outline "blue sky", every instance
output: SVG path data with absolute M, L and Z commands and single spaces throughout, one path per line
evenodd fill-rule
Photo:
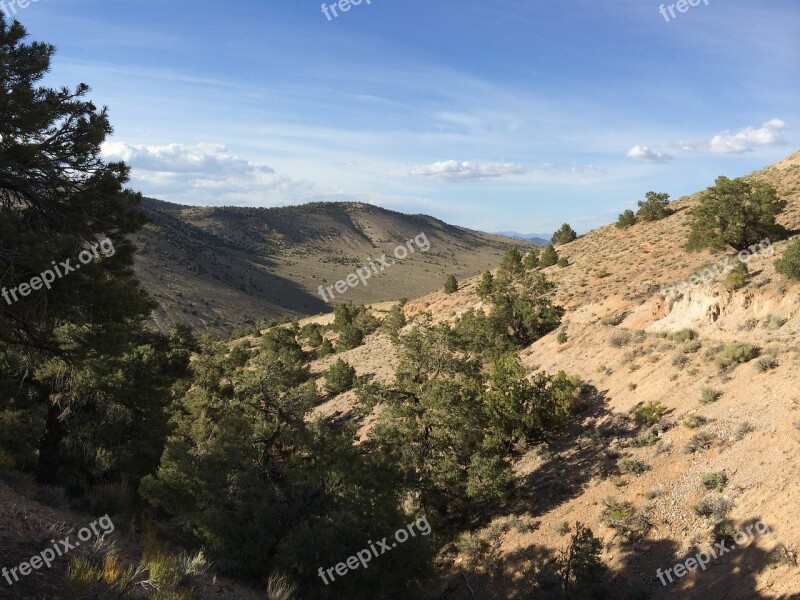
M 580 232 L 613 220 L 651 189 L 678 197 L 711 185 L 717 175 L 739 176 L 777 161 L 800 148 L 800 4 L 795 0 L 703 0 L 673 18 L 659 13 L 660 2 L 649 0 L 457 0 L 366 0 L 330 21 L 321 10 L 321 0 L 190 0 L 37 0 L 15 14 L 35 39 L 54 44 L 58 49 L 47 84 L 89 83 L 95 103 L 109 106 L 116 132 L 105 148 L 108 159 L 125 159 L 133 168 L 132 186 L 151 196 L 183 204 L 273 206 L 320 200 L 365 201 L 403 212 L 431 214 L 452 223 L 489 231 L 550 232 L 566 220 Z

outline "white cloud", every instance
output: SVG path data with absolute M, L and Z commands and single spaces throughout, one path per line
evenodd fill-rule
M 313 188 L 309 183 L 291 179 L 278 174 L 269 166 L 249 161 L 229 153 L 224 145 L 207 143 L 158 146 L 131 145 L 123 142 L 110 142 L 103 145 L 103 157 L 109 161 L 124 161 L 131 167 L 133 185 L 147 195 L 190 204 L 282 204 L 301 201 L 311 196 Z
M 438 179 L 446 181 L 469 181 L 503 177 L 510 175 L 522 175 L 526 173 L 526 169 L 520 164 L 496 162 L 461 162 L 453 160 L 436 162 L 426 165 L 417 165 L 408 172 L 411 176 L 430 179 Z
M 666 162 L 674 158 L 670 155 L 656 150 L 652 150 L 647 147 L 639 145 L 636 145 L 628 151 L 627 156 L 635 160 L 641 160 L 651 162 Z
M 761 128 L 747 127 L 734 134 L 727 131 L 720 132 L 711 139 L 708 146 L 711 153 L 729 153 L 740 154 L 752 151 L 756 147 L 785 144 L 781 130 L 786 129 L 786 124 L 781 120 L 776 118 L 763 123 Z

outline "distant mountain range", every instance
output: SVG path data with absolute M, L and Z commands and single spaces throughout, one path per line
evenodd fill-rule
M 542 234 L 538 233 L 524 234 L 513 231 L 503 231 L 499 232 L 494 232 L 495 235 L 506 237 L 518 240 L 544 245 L 550 244 L 552 234 Z
M 319 285 L 330 286 L 369 262 L 425 232 L 431 248 L 424 253 L 418 251 L 369 279 L 367 286 L 360 284 L 335 297 L 332 304 L 348 300 L 363 304 L 421 296 L 439 289 L 451 272 L 460 280 L 498 266 L 503 251 L 513 243 L 509 239 L 450 225 L 429 216 L 404 214 L 361 203 L 319 203 L 277 208 L 198 207 L 184 206 L 146 198 L 141 205 L 152 221 L 135 238 L 140 250 L 136 262 L 136 274 L 159 305 L 152 317 L 158 326 L 166 328 L 183 321 L 201 332 L 227 333 L 234 329 L 287 316 L 300 317 L 329 312 L 334 308 L 318 292 Z

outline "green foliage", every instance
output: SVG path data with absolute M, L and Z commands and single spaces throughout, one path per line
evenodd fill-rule
M 525 270 L 519 248 L 517 245 L 512 245 L 504 254 L 499 267 L 499 273 L 509 278 L 514 278 L 523 274 Z
M 498 280 L 495 283 L 495 290 L 492 297 L 493 304 L 489 317 L 475 317 L 477 329 L 472 331 L 462 325 L 461 329 L 468 336 L 483 336 L 484 342 L 483 351 L 492 346 L 499 351 L 515 348 L 526 347 L 559 326 L 564 312 L 563 308 L 553 304 L 551 298 L 554 287 L 541 273 L 531 273 L 525 275 L 518 285 Z M 462 320 L 464 324 L 469 324 L 469 319 Z
M 666 412 L 667 408 L 659 401 L 650 401 L 637 407 L 634 412 L 637 423 L 651 426 L 658 423 Z
M 566 257 L 562 257 L 557 261 L 557 265 L 561 268 L 564 268 L 570 265 L 569 261 Z
M 582 382 L 572 380 L 562 371 L 554 376 L 539 372 L 529 381 L 516 353 L 510 353 L 494 361 L 489 375 L 487 389 L 483 395 L 483 400 L 494 440 L 509 448 L 519 441 L 531 442 L 544 431 L 564 426 L 567 422 L 581 390 Z
M 616 227 L 622 229 L 629 227 L 637 223 L 637 219 L 635 214 L 632 210 L 628 209 L 620 214 L 616 223 Z
M 299 330 L 299 336 L 307 341 L 308 345 L 314 348 L 318 348 L 321 344 L 324 330 L 322 326 L 317 323 L 308 323 Z
M 557 336 L 557 341 L 559 344 L 563 344 L 567 342 L 568 338 L 568 334 L 564 331 L 560 331 Z
M 702 426 L 706 424 L 708 420 L 705 416 L 695 413 L 691 413 L 685 417 L 684 422 L 684 426 L 690 429 L 694 429 Z
M 740 364 L 748 362 L 758 355 L 758 349 L 749 343 L 741 342 L 732 342 L 724 346 L 715 359 L 720 369 L 728 369 Z
M 366 336 L 376 331 L 380 323 L 365 306 L 357 306 L 350 302 L 346 302 L 335 309 L 335 315 L 333 329 L 339 332 L 337 343 L 337 350 L 349 350 L 362 345 Z
M 775 261 L 775 268 L 777 272 L 790 279 L 800 279 L 800 239 L 797 239 L 789 244 L 781 258 Z
M 553 245 L 547 245 L 542 251 L 540 255 L 539 262 L 539 267 L 545 268 L 557 264 L 559 257 Z
M 485 271 L 482 275 L 481 280 L 477 288 L 477 293 L 478 297 L 484 300 L 490 297 L 493 291 L 494 285 L 494 280 L 493 276 L 490 271 Z
M 712 473 L 706 473 L 702 475 L 701 480 L 702 484 L 707 490 L 722 493 L 728 482 L 728 475 L 724 472 L 716 472 Z
M 727 274 L 724 281 L 725 288 L 732 291 L 741 288 L 746 284 L 749 272 L 749 271 L 745 263 L 737 260 L 735 265 Z
M 523 264 L 526 270 L 530 270 L 535 269 L 539 267 L 539 252 L 538 248 L 534 248 L 529 251 L 525 256 L 523 260 Z
M 701 398 L 701 403 L 705 405 L 710 404 L 717 401 L 721 397 L 722 393 L 715 389 L 710 387 L 706 387 L 702 389 Z
M 382 323 L 382 329 L 393 341 L 397 341 L 401 329 L 405 326 L 407 322 L 402 304 L 399 303 L 392 306 Z
M 447 276 L 444 286 L 444 292 L 447 294 L 452 294 L 458 290 L 458 283 L 456 277 L 452 274 Z
M 337 353 L 330 339 L 324 338 L 322 342 L 318 351 L 318 358 L 323 358 L 327 356 Z
M 613 529 L 628 542 L 634 542 L 646 536 L 651 527 L 650 522 L 642 515 L 637 512 L 633 505 L 628 502 L 621 502 L 613 498 L 609 498 L 604 501 L 606 507 L 602 513 L 603 522 L 609 527 Z
M 650 466 L 639 460 L 628 458 L 622 458 L 617 462 L 617 466 L 621 474 L 630 474 L 638 476 L 649 470 Z
M 716 185 L 708 189 L 698 205 L 691 210 L 690 230 L 686 247 L 690 250 L 710 249 L 715 250 L 724 250 L 727 245 L 741 251 L 767 238 L 774 241 L 785 236 L 786 230 L 777 223 L 777 218 L 783 211 L 787 204 L 785 200 L 779 199 L 775 188 L 763 181 L 748 182 L 740 178 L 732 180 L 722 176 L 716 180 Z
M 678 343 L 683 343 L 689 341 L 697 339 L 699 335 L 695 330 L 686 328 L 672 333 L 667 335 L 668 339 Z
M 711 433 L 703 431 L 702 432 L 695 433 L 687 444 L 685 448 L 686 453 L 692 454 L 700 451 L 709 449 L 713 446 L 716 439 L 715 435 Z
M 568 223 L 564 223 L 552 236 L 551 241 L 553 245 L 560 245 L 568 243 L 577 239 L 577 234 Z
M 339 358 L 327 371 L 324 378 L 324 384 L 325 388 L 329 393 L 338 394 L 349 390 L 353 387 L 356 372 L 354 368 L 346 362 Z
M 665 193 L 658 193 L 651 191 L 646 193 L 646 200 L 637 202 L 639 208 L 636 214 L 637 221 L 652 222 L 660 220 L 670 215 L 673 211 L 668 207 L 669 203 L 669 194 Z

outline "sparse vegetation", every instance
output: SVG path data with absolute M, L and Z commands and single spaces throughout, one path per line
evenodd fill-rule
M 732 506 L 730 502 L 724 498 L 720 497 L 715 497 L 711 498 L 705 498 L 694 505 L 693 509 L 696 515 L 704 517 L 713 517 L 717 519 L 723 519 L 726 517 Z
M 631 503 L 617 500 L 613 498 L 608 498 L 604 501 L 605 509 L 602 516 L 604 524 L 613 529 L 627 542 L 634 542 L 646 536 L 650 529 L 651 525 L 647 518 L 637 512 Z
M 702 483 L 705 488 L 710 491 L 715 491 L 721 493 L 724 489 L 728 482 L 728 475 L 724 472 L 715 472 L 713 473 L 706 473 L 702 475 L 701 480 Z
M 778 273 L 790 279 L 800 279 L 800 239 L 796 239 L 790 243 L 781 258 L 775 261 L 775 268 Z
M 743 342 L 732 342 L 724 346 L 715 359 L 720 369 L 729 369 L 737 365 L 748 362 L 758 355 L 758 350 L 751 344 Z
M 700 427 L 704 425 L 708 422 L 707 418 L 699 414 L 695 413 L 691 413 L 685 417 L 684 422 L 684 426 L 690 429 L 694 429 Z
M 705 405 L 713 403 L 717 401 L 721 397 L 722 393 L 714 388 L 706 387 L 702 389 L 700 402 Z
M 666 412 L 667 408 L 659 401 L 650 401 L 636 408 L 634 413 L 637 423 L 652 426 L 658 423 Z
M 711 448 L 716 440 L 716 436 L 708 432 L 700 432 L 692 436 L 692 437 L 685 449 L 687 453 L 695 453 L 703 450 L 707 450 Z

